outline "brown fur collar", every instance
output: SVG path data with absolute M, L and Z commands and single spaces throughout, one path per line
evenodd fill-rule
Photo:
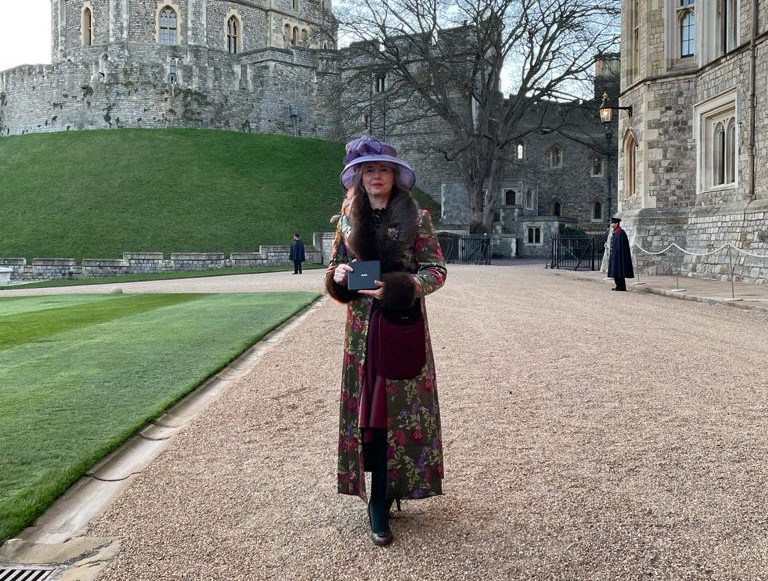
M 349 214 L 351 232 L 348 241 L 348 247 L 352 255 L 359 260 L 370 260 L 379 259 L 382 263 L 382 273 L 404 270 L 401 261 L 403 253 L 414 244 L 417 234 L 419 208 L 410 193 L 398 192 L 390 201 L 384 212 L 381 225 L 375 233 L 372 210 L 366 194 L 357 194 L 350 205 Z

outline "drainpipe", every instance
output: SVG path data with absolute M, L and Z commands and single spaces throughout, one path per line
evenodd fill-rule
M 755 172 L 755 154 L 756 108 L 756 40 L 758 33 L 758 22 L 759 18 L 758 9 L 758 0 L 752 0 L 752 27 L 750 43 L 750 85 L 749 108 L 749 148 L 748 152 L 749 178 L 749 188 L 748 203 L 754 202 L 756 194 Z

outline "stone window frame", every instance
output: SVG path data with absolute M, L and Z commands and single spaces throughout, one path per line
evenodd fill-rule
M 625 198 L 634 198 L 637 194 L 637 155 L 638 141 L 633 129 L 628 129 L 624 136 L 622 149 L 623 153 L 623 170 L 624 168 L 623 190 Z
M 379 72 L 374 74 L 373 83 L 374 83 L 373 90 L 375 94 L 384 93 L 387 87 L 386 78 L 386 72 Z
M 296 12 L 299 12 L 301 7 L 300 4 L 300 0 L 292 0 L 292 10 Z
M 711 0 L 698 6 L 697 29 L 697 50 L 699 48 L 698 65 L 702 66 L 737 48 L 740 42 L 740 32 L 739 28 L 740 8 L 739 3 L 734 0 Z
M 283 25 L 284 37 L 284 48 L 295 48 L 299 46 L 300 36 L 300 27 L 293 21 L 289 21 L 285 20 Z
M 629 0 L 624 34 L 624 38 L 627 42 L 627 51 L 630 57 L 626 60 L 625 75 L 627 85 L 631 85 L 639 79 L 640 74 L 640 28 L 639 7 L 639 0 Z
M 559 169 L 563 167 L 563 148 L 558 144 L 554 144 L 548 149 L 549 167 L 551 169 Z
M 697 3 L 709 0 L 664 0 L 664 51 L 667 69 L 677 68 L 681 67 L 685 68 L 696 66 L 701 41 L 700 37 L 704 28 L 701 26 L 702 16 L 701 12 L 706 10 L 706 7 L 697 7 Z M 693 18 L 693 53 L 684 55 L 682 50 L 683 44 L 684 21 L 689 16 Z
M 556 196 L 552 198 L 550 206 L 550 212 L 552 216 L 562 217 L 562 213 L 563 203 L 559 197 Z
M 533 190 L 529 188 L 526 192 L 525 197 L 525 208 L 531 210 L 536 210 L 536 195 Z
M 225 18 L 224 23 L 224 42 L 225 50 L 231 54 L 237 54 L 242 53 L 244 41 L 244 33 L 243 18 L 237 9 L 230 9 Z M 231 41 L 231 36 L 230 23 L 234 20 L 237 25 L 237 29 L 235 32 L 235 51 L 232 50 Z
M 513 206 L 517 205 L 517 193 L 514 189 L 510 188 L 505 188 L 502 193 L 503 199 L 502 198 L 503 205 L 508 206 Z M 512 203 L 510 203 L 510 193 L 511 195 L 511 199 Z
M 676 44 L 676 57 L 681 60 L 695 57 L 696 51 L 696 9 L 695 11 L 696 0 L 677 0 L 676 15 L 676 29 L 677 33 Z M 684 53 L 683 48 L 686 41 L 685 32 L 685 28 L 692 29 L 692 35 L 689 36 L 688 40 L 690 52 Z M 686 23 L 687 18 L 693 23 L 688 26 Z M 694 44 L 691 49 L 690 44 Z
M 592 202 L 591 213 L 591 222 L 602 222 L 604 219 L 603 203 L 598 199 L 594 198 Z
M 168 80 L 171 84 L 175 85 L 179 83 L 179 57 L 171 57 L 168 61 Z
M 182 46 L 184 37 L 183 32 L 183 23 L 182 12 L 180 6 L 171 0 L 158 2 L 156 10 L 155 22 L 156 24 L 156 43 L 162 46 Z M 170 9 L 174 11 L 176 16 L 176 42 L 174 43 L 165 44 L 161 43 L 161 14 L 165 9 Z
M 738 130 L 739 108 L 737 88 L 734 88 L 723 93 L 694 105 L 694 134 L 697 144 L 696 193 L 731 189 L 738 186 L 739 180 L 738 158 L 739 154 L 739 134 Z M 717 136 L 722 134 L 722 141 L 718 149 Z
M 605 177 L 605 157 L 595 152 L 590 157 L 590 176 L 596 178 Z M 596 165 L 599 161 L 599 171 L 597 172 L 595 171 Z
M 94 12 L 93 7 L 90 1 L 87 1 L 83 6 L 81 10 L 81 47 L 86 48 L 94 46 Z M 90 26 L 86 27 L 86 13 L 88 13 L 90 18 Z M 86 30 L 88 33 L 88 38 L 86 35 Z
M 737 0 L 717 0 L 716 11 L 717 33 L 717 51 L 720 56 L 735 49 L 738 45 L 739 36 L 738 25 L 739 9 Z
M 515 146 L 515 159 L 518 161 L 523 161 L 526 159 L 527 149 L 526 145 L 524 141 L 518 141 Z
M 541 226 L 526 225 L 526 244 L 533 246 L 539 246 L 543 245 L 543 239 L 541 230 Z

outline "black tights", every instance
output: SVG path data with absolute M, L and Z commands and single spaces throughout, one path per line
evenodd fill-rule
M 364 443 L 363 448 L 365 466 L 365 470 L 371 472 L 371 492 L 370 496 L 372 502 L 382 502 L 386 501 L 387 491 L 387 445 L 386 430 L 376 429 L 371 429 L 370 432 L 373 436 L 373 441 Z
M 387 498 L 387 445 L 386 430 L 374 429 L 370 430 L 373 435 L 373 441 L 362 444 L 366 471 L 371 471 L 370 511 L 372 529 L 377 532 L 389 530 L 388 519 L 389 504 Z

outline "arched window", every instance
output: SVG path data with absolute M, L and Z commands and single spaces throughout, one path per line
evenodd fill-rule
M 680 5 L 678 9 L 678 24 L 680 44 L 680 57 L 683 58 L 695 55 L 696 33 L 696 28 L 694 6 L 694 0 L 680 0 Z
M 624 189 L 627 197 L 633 197 L 636 193 L 636 142 L 633 134 L 629 132 L 625 140 L 624 149 Z
M 508 206 L 516 205 L 517 201 L 516 200 L 516 191 L 509 189 L 504 191 L 504 204 Z
M 294 27 L 292 31 L 291 42 L 292 46 L 297 46 L 299 41 L 299 29 L 298 27 Z
M 723 185 L 725 181 L 726 147 L 726 142 L 725 129 L 722 122 L 717 122 L 714 127 L 713 146 L 713 185 Z
M 523 160 L 525 156 L 525 148 L 523 143 L 518 143 L 516 147 L 516 158 L 519 160 Z
M 83 10 L 82 21 L 82 47 L 90 47 L 93 43 L 93 20 L 91 8 L 87 7 Z
M 159 25 L 160 39 L 160 45 L 173 46 L 177 44 L 178 22 L 176 11 L 167 5 L 160 12 L 160 21 Z
M 726 167 L 725 176 L 727 183 L 735 183 L 735 172 L 737 148 L 736 145 L 736 128 L 735 119 L 731 118 L 728 122 L 726 130 Z
M 559 145 L 555 145 L 550 148 L 549 156 L 550 158 L 550 168 L 557 168 L 562 167 L 562 151 Z
M 238 19 L 234 15 L 228 20 L 227 29 L 227 42 L 228 52 L 234 54 L 239 53 L 240 31 L 240 24 Z
M 602 206 L 601 202 L 597 200 L 593 201 L 592 216 L 592 221 L 601 221 L 603 217 Z
M 560 217 L 561 215 L 562 209 L 562 205 L 559 199 L 554 199 L 552 203 L 552 215 L 555 216 Z

